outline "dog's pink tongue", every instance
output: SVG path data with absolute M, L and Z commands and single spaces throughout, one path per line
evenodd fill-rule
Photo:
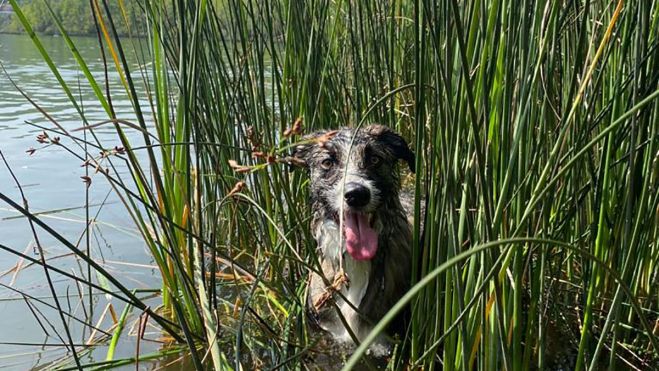
M 356 260 L 370 260 L 375 256 L 378 246 L 378 237 L 374 229 L 370 227 L 367 215 L 358 213 L 346 212 L 344 221 L 345 225 L 344 226 L 346 242 L 346 248 L 349 254 Z

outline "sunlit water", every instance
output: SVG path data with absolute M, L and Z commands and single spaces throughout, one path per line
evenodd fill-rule
M 57 146 L 44 147 L 35 140 L 42 130 L 28 123 L 49 127 L 54 127 L 13 85 L 3 72 L 0 76 L 0 150 L 20 183 L 33 213 L 41 213 L 40 218 L 70 241 L 84 250 L 87 246 L 84 238 L 86 187 L 81 178 L 86 173 L 81 161 Z M 31 266 L 12 253 L 0 250 L 0 369 L 5 370 L 22 370 L 32 368 L 50 368 L 52 363 L 66 354 L 57 333 L 64 337 L 62 322 L 56 311 L 32 298 L 27 303 L 25 298 L 10 288 L 22 291 L 53 305 L 43 268 Z M 124 284 L 132 288 L 157 288 L 159 284 L 157 272 L 125 209 L 102 176 L 92 175 L 92 183 L 89 189 L 90 217 L 94 219 L 91 237 L 91 255 Z M 32 99 L 69 132 L 83 126 L 83 122 L 28 36 L 0 35 L 0 61 L 13 81 Z M 54 63 L 78 100 L 90 123 L 107 120 L 108 116 L 97 101 L 61 37 L 41 37 Z M 35 240 L 27 220 L 5 203 L 0 200 L 0 244 L 37 258 Z M 85 277 L 88 269 L 78 262 L 68 249 L 43 230 L 37 230 L 39 240 L 50 263 L 78 276 Z M 52 277 L 65 311 L 78 318 L 85 318 L 86 308 L 81 307 L 79 290 L 73 280 L 54 273 Z M 96 38 L 77 38 L 74 42 L 100 84 L 104 81 L 102 60 Z M 133 120 L 132 109 L 116 72 L 109 74 L 113 102 L 119 118 Z M 0 161 L 0 192 L 21 204 L 19 190 L 4 163 Z M 135 338 L 132 320 L 120 345 L 114 358 L 135 356 Z M 93 322 L 98 321 L 104 308 L 111 302 L 119 315 L 126 305 L 121 301 L 97 294 L 93 296 L 95 305 Z M 104 147 L 110 148 L 121 144 L 111 126 L 95 129 Z M 70 322 L 74 343 L 85 344 L 91 332 L 78 323 Z M 107 347 L 101 346 L 83 354 L 83 362 L 105 359 Z M 157 342 L 141 341 L 141 354 L 152 352 L 160 348 Z M 62 143 L 80 155 L 84 152 L 69 139 L 62 137 Z M 98 327 L 109 329 L 113 321 L 107 315 Z M 147 338 L 156 340 L 160 335 L 156 329 L 150 329 Z M 141 134 L 128 132 L 133 142 L 140 143 Z M 150 369 L 159 365 L 144 363 L 142 367 Z M 137 63 L 133 58 L 131 65 L 136 74 Z M 31 148 L 37 149 L 33 156 L 25 152 Z M 159 298 L 154 298 L 151 305 L 157 305 Z M 83 131 L 77 131 L 74 135 L 82 137 Z M 41 326 L 45 327 L 49 335 L 45 334 Z

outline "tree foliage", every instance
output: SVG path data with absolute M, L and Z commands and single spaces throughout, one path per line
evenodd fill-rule
M 53 0 L 48 2 L 68 33 L 74 35 L 90 35 L 96 32 L 92 10 L 91 2 L 80 0 Z M 117 32 L 121 35 L 143 35 L 145 32 L 143 12 L 138 9 L 138 0 L 110 1 L 97 1 L 100 8 L 104 14 L 106 4 L 112 16 Z M 54 34 L 58 33 L 56 24 L 43 0 L 29 0 L 21 2 L 21 9 L 36 32 L 47 34 Z M 0 17 L 0 32 L 17 33 L 25 32 L 16 15 L 11 15 L 7 17 Z

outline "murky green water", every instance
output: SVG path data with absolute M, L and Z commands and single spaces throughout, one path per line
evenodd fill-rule
M 85 185 L 80 177 L 86 174 L 80 160 L 58 147 L 44 147 L 35 140 L 42 130 L 27 123 L 53 127 L 14 87 L 6 75 L 0 73 L 0 149 L 22 186 L 32 212 L 42 212 L 41 219 L 75 244 L 81 238 L 85 224 Z M 0 359 L 1 370 L 49 369 L 51 363 L 66 354 L 57 333 L 64 337 L 63 326 L 56 311 L 35 299 L 27 300 L 12 288 L 26 292 L 49 304 L 53 303 L 43 271 L 40 267 L 30 266 L 11 253 L 0 251 Z M 91 251 L 96 260 L 130 288 L 157 288 L 159 282 L 156 271 L 128 215 L 105 181 L 99 176 L 93 176 L 89 194 L 90 215 L 94 218 Z M 66 129 L 71 131 L 84 125 L 28 37 L 17 35 L 0 35 L 0 61 L 17 85 Z M 93 96 L 62 38 L 56 37 L 41 37 L 66 82 L 71 86 L 91 122 L 99 122 L 108 118 Z M 0 243 L 36 258 L 34 238 L 26 220 L 0 200 Z M 86 271 L 63 245 L 41 230 L 38 235 L 50 263 L 71 273 L 84 277 Z M 72 280 L 53 273 L 53 279 L 65 311 L 78 318 L 85 318 L 85 309 L 81 306 L 78 288 Z M 75 43 L 97 79 L 104 80 L 99 48 L 95 38 L 77 38 Z M 132 108 L 121 88 L 118 74 L 109 73 L 113 102 L 120 118 L 131 120 Z M 4 164 L 0 162 L 0 192 L 20 203 L 19 191 Z M 94 324 L 110 302 L 119 314 L 124 308 L 124 303 L 101 295 L 94 295 Z M 129 328 L 133 335 L 126 335 L 114 358 L 135 356 L 135 329 Z M 71 321 L 70 326 L 75 343 L 85 344 L 91 332 L 84 326 Z M 120 143 L 111 128 L 101 127 L 96 132 L 107 149 Z M 83 362 L 105 359 L 106 348 L 101 346 L 84 353 Z M 160 344 L 142 340 L 141 354 L 156 351 Z M 63 137 L 62 142 L 82 156 L 82 150 Z M 113 324 L 107 315 L 98 327 L 105 330 Z M 156 329 L 150 329 L 147 338 L 156 340 L 160 335 Z M 25 152 L 31 148 L 38 149 L 31 157 Z M 153 363 L 142 365 L 148 369 L 159 366 Z M 138 135 L 132 132 L 133 139 L 139 143 Z M 79 247 L 86 249 L 84 238 Z M 50 335 L 45 335 L 42 325 Z M 158 297 L 151 304 L 157 305 Z M 22 269 L 16 270 L 17 263 Z

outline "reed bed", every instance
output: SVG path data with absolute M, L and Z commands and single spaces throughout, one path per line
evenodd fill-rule
M 153 257 L 162 277 L 161 306 L 151 309 L 117 281 L 111 281 L 130 305 L 148 313 L 174 341 L 185 347 L 195 368 L 318 368 L 318 334 L 309 330 L 305 307 L 306 275 L 316 264 L 306 205 L 308 190 L 304 171 L 291 169 L 291 146 L 312 130 L 381 122 L 406 135 L 416 153 L 416 175 L 406 174 L 405 185 L 415 190 L 415 286 L 374 330 L 381 331 L 395 312 L 411 306 L 411 323 L 387 368 L 482 370 L 570 369 L 650 369 L 659 365 L 659 221 L 659 1 L 621 1 L 393 0 L 373 2 L 313 0 L 146 1 L 132 10 L 148 20 L 147 38 L 133 39 L 117 37 L 117 23 L 131 22 L 120 0 L 122 12 L 111 12 L 107 0 L 89 0 L 106 69 L 118 70 L 134 108 L 135 118 L 116 117 L 106 83 L 94 78 L 70 41 L 71 52 L 108 115 L 107 123 L 88 122 L 79 108 L 86 143 L 79 132 L 62 131 L 62 149 L 80 158 L 115 187 Z M 98 125 L 114 125 L 121 145 L 98 156 L 93 134 Z M 346 369 L 357 365 L 375 332 L 346 361 Z M 126 53 L 138 53 L 146 62 L 136 68 L 126 62 Z M 107 170 L 120 163 L 130 168 L 130 176 L 120 177 Z M 130 143 L 123 132 L 130 129 L 143 132 L 141 143 Z M 80 106 L 71 88 L 59 79 L 74 108 Z M 80 250 L 91 271 L 104 271 Z M 30 34 L 46 61 L 50 61 L 37 36 Z M 91 275 L 82 283 L 96 291 Z M 138 96 L 136 85 L 144 85 L 146 96 Z M 39 219 L 15 203 L 36 224 Z M 20 18 L 19 3 L 9 0 Z

